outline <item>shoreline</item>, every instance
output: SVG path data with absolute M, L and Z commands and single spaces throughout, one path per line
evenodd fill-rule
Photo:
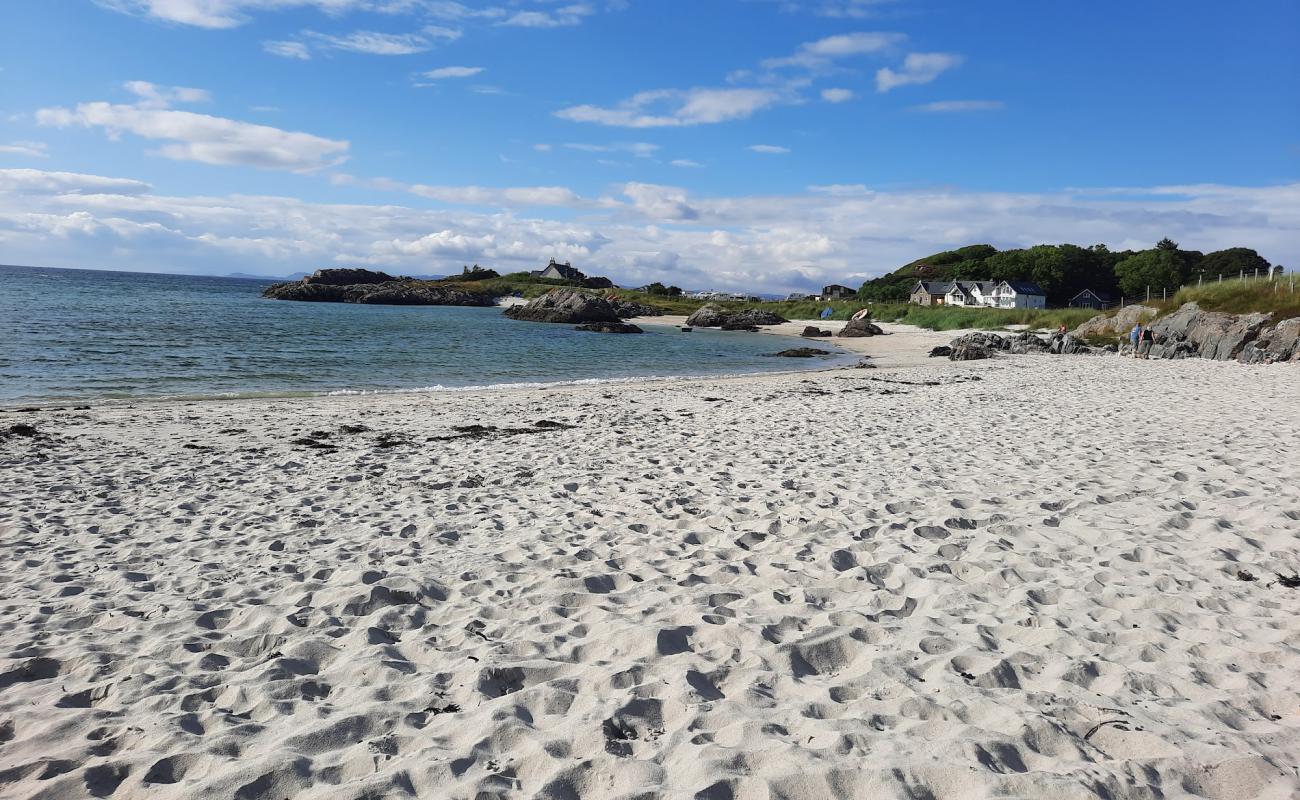
M 344 389 L 316 392 L 274 392 L 242 395 L 237 393 L 205 396 L 147 396 L 127 398 L 83 398 L 51 400 L 19 400 L 0 404 L 0 414 L 23 413 L 24 408 L 38 411 L 71 410 L 72 406 L 121 407 L 137 404 L 155 405 L 224 402 L 260 402 L 306 400 L 337 397 L 370 397 L 391 395 L 458 394 L 530 390 L 548 390 L 586 386 L 612 386 L 650 382 L 696 381 L 718 379 L 734 379 L 766 375 L 793 375 L 851 368 L 846 359 L 855 356 L 868 356 L 880 367 L 926 364 L 925 352 L 918 358 L 911 350 L 923 346 L 918 341 L 946 342 L 949 337 L 963 332 L 934 332 L 908 326 L 886 323 L 881 326 L 892 336 L 861 338 L 806 338 L 799 335 L 805 325 L 816 325 L 837 332 L 844 325 L 844 321 L 825 321 L 818 323 L 795 320 L 784 324 L 760 329 L 760 334 L 797 339 L 813 346 L 819 342 L 844 351 L 842 363 L 821 365 L 809 363 L 801 367 L 735 373 L 627 376 L 534 382 L 521 382 L 460 386 L 428 386 L 358 390 Z M 631 324 L 679 327 L 684 326 L 685 315 L 629 318 Z M 889 340 L 883 344 L 867 345 L 872 339 Z M 894 335 L 903 334 L 902 339 L 895 342 Z

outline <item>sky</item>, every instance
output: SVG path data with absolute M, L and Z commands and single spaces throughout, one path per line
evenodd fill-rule
M 931 252 L 983 241 L 1001 248 L 1060 242 L 1142 249 L 1167 236 L 1194 250 L 1247 246 L 1290 269 L 1300 264 L 1300 5 L 1292 0 L 1095 0 L 1089 2 L 1002 0 L 44 0 L 0 5 L 0 263 L 206 274 L 246 273 L 276 276 L 342 264 L 409 274 L 445 274 L 475 263 L 503 272 L 541 268 L 551 256 L 630 287 L 658 280 L 688 288 L 786 292 L 859 282 Z

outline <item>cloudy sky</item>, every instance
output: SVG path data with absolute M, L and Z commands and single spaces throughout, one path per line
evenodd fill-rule
M 629 286 L 657 279 L 691 288 L 743 288 L 775 292 L 857 282 L 932 251 L 980 241 L 1007 248 L 1051 241 L 1145 248 L 1166 235 L 1202 251 L 1243 244 L 1288 267 L 1300 267 L 1300 52 L 1294 45 L 1300 10 L 1294 0 L 1095 0 L 1087 3 L 996 0 L 46 0 L 5 4 L 0 13 L 0 263 L 216 274 L 239 272 L 278 275 L 344 263 L 418 274 L 446 273 L 475 262 L 505 271 L 538 267 L 553 256 Z

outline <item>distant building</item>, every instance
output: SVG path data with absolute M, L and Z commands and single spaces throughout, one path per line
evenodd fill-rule
M 1017 308 L 1046 308 L 1046 296 L 1041 288 L 1029 281 L 973 281 L 929 282 L 918 281 L 909 297 L 912 303 L 920 305 L 942 305 L 962 307 L 981 307 L 1006 309 Z
M 1071 298 L 1068 305 L 1072 308 L 1088 308 L 1098 310 L 1105 310 L 1116 304 L 1113 296 L 1103 292 L 1085 289 Z
M 789 294 L 786 298 L 787 301 L 804 301 L 818 298 L 819 296 L 805 292 L 796 292 Z
M 850 287 L 839 285 L 829 285 L 822 288 L 820 300 L 828 300 L 841 299 L 856 295 L 856 290 Z
M 554 279 L 580 282 L 584 282 L 588 279 L 585 274 L 575 268 L 568 262 L 561 264 L 552 258 L 545 269 L 531 273 L 536 277 L 547 279 Z
M 908 300 L 914 304 L 926 306 L 945 304 L 945 298 L 952 285 L 950 282 L 917 281 Z

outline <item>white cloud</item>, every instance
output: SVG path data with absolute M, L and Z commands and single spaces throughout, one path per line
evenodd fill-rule
M 904 34 L 889 32 L 857 32 L 831 36 L 804 44 L 791 56 L 767 59 L 761 63 L 765 69 L 778 69 L 784 67 L 799 67 L 809 69 L 822 69 L 836 59 L 860 55 L 885 52 L 905 42 L 908 38 Z
M 43 142 L 25 141 L 16 141 L 8 144 L 0 144 L 0 155 L 8 155 L 37 158 L 48 158 L 47 144 Z
M 421 73 L 422 77 L 432 80 L 436 80 L 462 78 L 472 77 L 485 71 L 484 67 L 447 66 L 431 70 Z
M 682 168 L 703 168 L 704 165 L 693 160 L 687 159 L 675 159 L 670 162 L 671 166 Z
M 165 108 L 174 103 L 197 103 L 210 102 L 211 96 L 207 90 L 185 87 L 162 86 L 145 81 L 126 81 L 123 86 L 130 92 L 138 97 L 137 105 L 146 108 Z
M 266 41 L 262 44 L 264 52 L 282 57 L 304 60 L 309 60 L 311 56 L 310 48 L 305 43 L 294 41 Z
M 650 157 L 661 148 L 659 145 L 641 142 L 631 142 L 602 145 L 583 143 L 566 143 L 564 147 L 579 151 L 597 153 L 627 153 L 642 158 Z
M 787 154 L 792 151 L 788 148 L 779 146 L 764 144 L 757 144 L 746 147 L 752 152 L 764 154 Z
M 567 187 L 544 186 L 530 187 L 486 187 L 470 185 L 460 186 L 409 184 L 388 178 L 361 178 L 345 173 L 334 172 L 330 176 L 331 182 L 337 185 L 360 186 L 381 191 L 403 192 L 449 204 L 492 206 L 503 208 L 527 206 L 547 206 L 577 208 L 595 205 Z
M 814 288 L 831 282 L 852 285 L 929 253 L 979 241 L 1007 248 L 1045 242 L 1106 243 L 1114 249 L 1149 247 L 1165 235 L 1199 251 L 1250 245 L 1275 262 L 1300 251 L 1300 183 L 1258 187 L 1208 185 L 1111 188 L 1046 192 L 880 191 L 852 184 L 781 195 L 698 197 L 681 188 L 632 182 L 621 187 L 621 196 L 562 210 L 554 216 L 505 210 L 430 209 L 388 205 L 310 203 L 292 198 L 238 195 L 216 197 L 155 195 L 141 181 L 30 170 L 0 170 L 0 231 L 8 258 L 24 263 L 80 264 L 125 269 L 154 269 L 178 263 L 225 274 L 236 256 L 243 271 L 278 274 L 336 263 L 362 264 L 399 272 L 455 271 L 473 261 L 504 271 L 539 267 L 539 255 L 553 252 L 594 274 L 607 274 L 627 286 L 658 280 L 689 287 L 781 292 Z M 559 202 L 572 193 L 561 187 L 498 189 L 475 187 L 427 187 L 427 193 L 448 202 Z
M 777 92 L 765 89 L 739 88 L 695 88 L 687 90 L 661 90 L 641 92 L 611 108 L 588 105 L 571 106 L 555 112 L 555 116 L 573 121 L 594 123 L 608 126 L 638 128 L 694 126 L 747 118 L 759 111 L 776 104 L 782 97 Z
M 72 194 L 102 194 L 129 195 L 141 194 L 150 191 L 150 185 L 141 181 L 75 173 L 29 169 L 0 169 L 0 192 L 18 194 L 32 193 L 53 195 Z
M 913 106 L 909 110 L 932 113 L 955 113 L 1000 110 L 1006 106 L 1002 101 L 971 100 L 963 100 L 961 101 L 939 101 Z
M 533 149 L 538 152 L 550 152 L 553 150 L 553 146 L 551 144 L 543 143 L 533 144 Z
M 360 9 L 381 11 L 399 9 L 403 4 L 381 0 L 94 0 L 98 5 L 125 13 L 149 17 L 172 23 L 215 29 L 234 28 L 249 21 L 249 12 L 263 10 L 280 10 L 305 7 L 312 7 L 334 14 Z
M 822 90 L 820 94 L 823 100 L 836 104 L 846 102 L 854 98 L 854 91 L 843 88 L 828 88 Z
M 80 104 L 74 109 L 58 107 L 38 110 L 36 117 L 38 124 L 59 127 L 77 126 L 102 128 L 112 139 L 128 132 L 147 139 L 169 142 L 155 152 L 167 158 L 222 165 L 239 165 L 304 172 L 338 164 L 346 159 L 349 142 L 219 117 L 166 108 L 170 100 L 192 102 L 207 98 L 206 91 L 174 87 L 160 87 L 144 82 L 130 82 L 127 87 L 141 98 L 135 105 L 115 104 L 103 101 Z
M 303 33 L 319 48 L 374 55 L 407 55 L 425 52 L 433 46 L 433 39 L 455 40 L 461 36 L 461 31 L 438 26 L 426 26 L 420 32 L 396 34 L 368 31 L 357 31 L 341 36 L 309 31 Z
M 592 15 L 595 11 L 589 4 L 582 3 L 564 6 L 550 11 L 520 11 L 514 13 L 497 24 L 505 26 L 540 28 L 551 28 L 573 26 L 581 24 L 584 17 Z
M 963 59 L 960 55 L 944 53 L 911 53 L 906 56 L 901 69 L 881 68 L 876 75 L 876 84 L 879 92 L 887 92 L 903 85 L 925 84 L 934 80 L 942 73 L 959 65 Z

